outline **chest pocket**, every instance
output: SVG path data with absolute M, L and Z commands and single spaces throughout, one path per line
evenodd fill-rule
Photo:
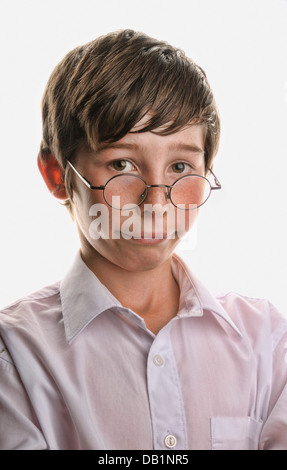
M 212 450 L 258 450 L 259 438 L 263 423 L 262 421 L 257 421 L 249 417 L 213 417 L 211 420 L 211 436 Z

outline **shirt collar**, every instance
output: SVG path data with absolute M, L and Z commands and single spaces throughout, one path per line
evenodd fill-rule
M 121 304 L 99 280 L 95 274 L 88 268 L 82 259 L 79 251 L 70 269 L 62 281 L 60 287 L 60 292 L 63 316 L 67 341 L 70 342 L 97 316 L 105 311 L 113 308 L 122 309 L 127 312 Z M 174 254 L 172 260 L 172 268 L 174 276 L 178 283 L 180 288 L 180 294 L 179 317 L 188 316 L 193 317 L 202 316 L 204 310 L 210 311 L 224 319 L 240 336 L 241 334 L 227 313 L 216 299 L 192 273 L 179 256 Z M 137 323 L 143 325 L 145 321 L 136 314 L 133 315 Z
M 172 261 L 172 267 L 174 275 L 180 287 L 180 293 L 181 291 L 180 299 L 179 316 L 202 316 L 204 310 L 211 312 L 225 320 L 238 334 L 240 336 L 242 336 L 241 332 L 234 323 L 226 311 L 211 292 L 203 285 L 191 271 L 180 257 L 174 253 Z
M 121 307 L 121 304 L 99 280 L 83 261 L 79 251 L 70 269 L 62 281 L 60 287 L 60 292 L 65 329 L 67 340 L 71 342 L 77 334 L 85 328 L 96 316 L 105 311 L 114 307 Z

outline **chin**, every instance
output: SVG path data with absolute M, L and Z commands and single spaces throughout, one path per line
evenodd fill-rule
M 161 250 L 153 246 L 144 246 L 143 249 L 139 249 L 129 253 L 124 259 L 125 260 L 121 259 L 121 263 L 118 263 L 121 267 L 129 271 L 140 272 L 152 270 L 165 263 L 172 255 L 174 248 L 171 250 Z

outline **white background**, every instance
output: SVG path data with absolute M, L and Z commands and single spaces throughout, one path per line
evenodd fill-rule
M 223 186 L 222 191 L 214 193 L 207 205 L 202 208 L 198 224 L 196 249 L 181 253 L 197 275 L 215 292 L 232 290 L 255 297 L 268 298 L 287 316 L 286 275 L 287 267 L 286 186 L 287 150 L 287 0 L 144 0 L 0 0 L 0 43 L 1 51 L 0 122 L 1 136 L 0 181 L 1 220 L 0 243 L 0 307 L 62 277 L 68 267 L 79 245 L 76 229 L 65 209 L 51 197 L 42 181 L 36 165 L 36 159 L 41 137 L 40 103 L 45 85 L 53 68 L 72 48 L 116 29 L 130 28 L 143 31 L 159 39 L 164 39 L 181 48 L 200 65 L 204 68 L 214 91 L 222 119 L 222 133 L 221 146 L 214 169 Z

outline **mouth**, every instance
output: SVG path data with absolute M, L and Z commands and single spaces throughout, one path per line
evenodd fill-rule
M 138 244 L 147 245 L 155 245 L 163 243 L 167 241 L 168 240 L 176 238 L 174 233 L 169 235 L 168 234 L 156 233 L 142 233 L 142 234 L 130 236 L 123 234 L 123 238 L 130 240 Z
M 167 241 L 167 238 L 162 238 L 160 239 L 156 238 L 131 238 L 131 241 L 137 244 L 144 245 L 158 245 L 163 243 Z

